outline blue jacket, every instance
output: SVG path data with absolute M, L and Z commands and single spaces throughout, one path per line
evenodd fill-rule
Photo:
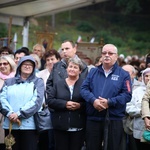
M 131 89 L 131 82 L 129 74 L 120 67 L 119 67 L 117 63 L 115 63 L 112 69 L 112 72 L 106 77 L 104 73 L 104 71 L 101 65 L 91 70 L 81 87 L 81 94 L 87 103 L 86 104 L 86 108 L 87 116 L 89 120 L 105 120 L 106 110 L 104 110 L 100 112 L 93 107 L 93 104 L 94 100 L 98 98 L 99 96 L 108 99 L 108 103 L 109 107 L 108 109 L 109 115 L 109 119 L 112 120 L 121 120 L 124 116 L 125 115 L 126 103 L 130 101 L 132 96 Z
M 41 108 L 44 96 L 44 83 L 42 79 L 35 76 L 35 64 L 34 59 L 30 56 L 25 56 L 21 58 L 18 65 L 15 77 L 6 80 L 0 94 L 0 100 L 3 112 L 4 112 L 5 118 L 3 126 L 6 129 L 10 128 L 9 127 L 9 119 L 7 118 L 12 112 L 16 112 L 18 115 L 21 121 L 21 125 L 19 128 L 18 124 L 14 123 L 12 128 L 15 129 L 36 129 L 33 115 Z M 20 71 L 22 63 L 27 60 L 31 61 L 34 65 L 34 69 L 32 73 L 26 80 L 22 80 L 20 76 Z M 36 85 L 35 83 L 36 80 Z

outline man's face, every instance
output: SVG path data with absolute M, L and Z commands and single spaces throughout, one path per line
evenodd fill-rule
M 127 65 L 123 66 L 122 68 L 129 73 L 131 79 L 132 81 L 135 77 L 135 75 L 131 66 Z
M 115 62 L 116 62 L 118 57 L 117 52 L 114 46 L 109 44 L 107 45 L 105 45 L 102 50 L 102 61 L 104 65 L 106 65 L 113 66 Z
M 42 47 L 40 46 L 36 46 L 33 50 L 33 54 L 35 54 L 39 56 L 39 58 L 42 58 L 43 56 Z
M 66 59 L 73 58 L 75 55 L 76 51 L 76 47 L 73 47 L 71 43 L 69 42 L 64 42 L 66 43 L 62 43 L 61 47 L 62 51 L 64 57 L 62 57 Z
M 15 56 L 14 60 L 17 65 L 21 57 L 25 56 L 25 53 L 21 52 L 22 53 L 16 53 Z

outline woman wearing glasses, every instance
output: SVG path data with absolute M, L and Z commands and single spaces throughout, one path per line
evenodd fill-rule
M 0 59 L 0 78 L 4 80 L 8 79 L 9 78 L 14 77 L 16 68 L 16 65 L 13 59 L 10 55 L 4 55 L 6 56 L 1 56 Z
M 2 88 L 4 81 L 5 80 L 9 78 L 14 77 L 16 68 L 16 65 L 13 59 L 10 55 L 5 55 L 4 57 L 4 55 L 0 57 L 0 89 Z M 2 127 L 3 121 L 3 117 L 1 113 L 0 114 L 0 150 L 4 150 L 4 131 Z
M 35 76 L 35 62 L 33 57 L 31 56 L 25 56 L 20 59 L 16 72 L 15 77 L 6 80 L 0 94 L 0 101 L 2 108 L 3 113 L 5 117 L 3 125 L 3 127 L 5 130 L 6 137 L 9 133 L 9 125 L 11 121 L 12 123 L 12 135 L 14 136 L 16 143 L 12 146 L 12 150 L 37 150 L 37 145 L 38 137 L 35 124 L 34 118 L 34 114 L 41 108 L 44 96 L 44 83 L 42 79 Z M 18 124 L 19 120 L 20 120 L 21 124 Z

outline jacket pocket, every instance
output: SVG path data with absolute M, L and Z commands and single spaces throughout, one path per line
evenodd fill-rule
M 68 117 L 67 113 L 61 112 L 55 112 L 57 111 L 53 112 L 51 116 L 53 128 L 56 129 L 63 130 L 67 130 L 68 128 Z

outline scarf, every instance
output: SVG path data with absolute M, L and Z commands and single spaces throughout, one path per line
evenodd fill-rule
M 0 71 L 0 78 L 4 80 L 11 78 L 15 76 L 15 72 L 12 72 L 8 75 L 2 74 Z

